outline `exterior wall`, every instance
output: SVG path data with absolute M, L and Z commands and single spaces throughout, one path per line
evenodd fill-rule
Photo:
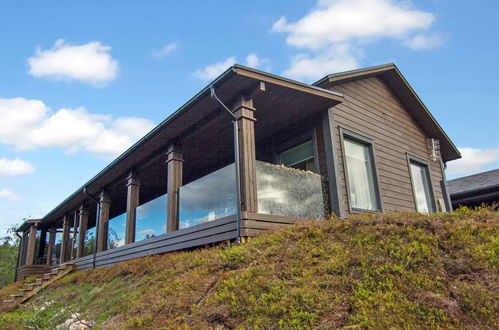
M 429 153 L 427 145 L 427 137 L 410 115 L 382 80 L 376 77 L 372 77 L 336 85 L 330 89 L 344 94 L 344 102 L 334 107 L 335 121 L 335 132 L 339 169 L 339 182 L 342 192 L 344 210 L 348 215 L 349 211 L 343 159 L 342 155 L 339 128 L 344 128 L 373 139 L 383 208 L 384 212 L 397 211 L 416 212 L 406 152 L 428 161 L 435 200 L 443 199 L 440 182 L 443 178 L 442 171 L 439 160 L 434 162 L 429 159 Z

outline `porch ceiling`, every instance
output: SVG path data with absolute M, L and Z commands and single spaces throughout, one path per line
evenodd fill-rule
M 90 199 L 82 192 L 85 186 L 91 194 L 97 195 L 103 188 L 110 190 L 112 200 L 111 217 L 123 212 L 126 206 L 126 194 L 125 181 L 127 175 L 132 169 L 138 171 L 141 182 L 141 191 L 140 204 L 146 202 L 166 192 L 166 176 L 165 153 L 168 143 L 177 142 L 184 153 L 184 185 L 204 175 L 233 161 L 233 141 L 231 117 L 211 99 L 209 85 L 189 101 L 65 200 L 43 218 L 41 223 L 44 227 L 58 221 L 67 213 L 75 209 L 84 202 Z M 256 139 L 262 139 L 292 123 L 298 122 L 341 102 L 343 95 L 333 92 L 290 80 L 238 65 L 234 65 L 212 83 L 219 98 L 230 107 L 238 96 L 244 95 L 253 99 L 256 121 L 255 128 Z M 266 90 L 261 89 L 263 81 Z

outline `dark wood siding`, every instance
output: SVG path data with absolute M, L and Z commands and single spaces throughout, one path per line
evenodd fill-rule
M 376 77 L 372 77 L 333 86 L 331 89 L 344 94 L 344 102 L 335 107 L 335 133 L 337 141 L 339 172 L 339 184 L 343 193 L 343 202 L 345 210 L 348 211 L 348 202 L 345 184 L 345 177 L 339 132 L 339 126 L 351 130 L 372 139 L 374 144 L 382 200 L 385 212 L 396 211 L 415 212 L 415 205 L 406 153 L 428 160 L 434 193 L 437 200 L 443 198 L 440 183 L 443 177 L 440 163 L 431 161 L 427 144 L 427 137 L 407 111 L 382 80 Z

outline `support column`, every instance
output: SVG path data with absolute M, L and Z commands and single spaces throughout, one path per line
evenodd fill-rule
M 34 264 L 36 237 L 37 224 L 33 224 L 30 226 L 29 233 L 28 244 L 27 248 L 26 265 L 32 265 Z
M 78 227 L 78 210 L 75 210 L 73 214 L 73 232 L 70 243 L 71 244 L 70 249 L 70 258 L 71 260 L 75 258 L 76 253 L 75 249 L 75 245 L 77 241 Z
M 21 236 L 19 244 L 18 261 L 18 267 L 19 267 L 23 265 L 23 261 L 25 248 L 26 241 L 25 237 L 25 233 L 23 232 Z
M 178 190 L 182 185 L 183 154 L 179 150 L 178 146 L 172 143 L 168 148 L 166 155 L 167 157 L 166 164 L 167 162 L 167 198 L 168 202 L 167 209 L 167 232 L 172 232 L 179 229 L 179 197 Z
M 56 236 L 56 228 L 52 228 L 50 229 L 49 230 L 49 238 L 47 250 L 47 254 L 46 263 L 47 265 L 51 265 L 52 263 L 53 248 L 54 248 Z
M 132 170 L 127 178 L 127 214 L 126 223 L 125 244 L 129 244 L 135 242 L 136 224 L 136 210 L 139 205 L 139 200 L 140 182 L 135 173 Z
M 85 240 L 86 232 L 88 228 L 88 219 L 89 215 L 88 211 L 84 205 L 81 205 L 79 209 L 79 226 L 78 241 L 77 245 L 76 258 L 80 258 L 83 257 Z
M 107 248 L 109 220 L 110 202 L 111 202 L 109 193 L 103 190 L 100 195 L 100 206 L 99 223 L 100 221 L 99 235 L 97 239 L 97 250 L 98 252 L 106 250 Z
M 330 108 L 323 114 L 322 121 L 322 125 L 324 144 L 326 159 L 327 172 L 329 195 L 330 208 L 331 212 L 340 217 L 344 217 L 345 214 L 343 205 L 342 196 L 338 180 L 339 176 L 339 172 L 336 142 L 334 114 L 334 110 Z
M 69 254 L 68 252 L 69 248 L 70 225 L 69 220 L 67 215 L 65 215 L 63 219 L 63 229 L 61 246 L 60 255 L 60 261 L 59 263 L 61 264 L 69 260 L 68 258 Z
M 256 212 L 258 211 L 256 177 L 256 163 L 255 144 L 254 123 L 256 120 L 254 117 L 253 99 L 247 99 L 242 96 L 236 101 L 233 111 L 238 121 L 239 129 L 239 144 L 240 166 L 241 205 L 241 211 Z

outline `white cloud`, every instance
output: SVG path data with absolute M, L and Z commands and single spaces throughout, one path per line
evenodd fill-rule
M 176 43 L 170 43 L 166 45 L 159 50 L 156 50 L 152 52 L 152 55 L 157 58 L 162 58 L 169 54 L 178 48 L 178 44 Z
M 36 56 L 28 58 L 28 63 L 30 68 L 28 73 L 38 78 L 44 77 L 56 80 L 70 81 L 75 80 L 91 84 L 97 87 L 102 87 L 117 77 L 119 71 L 119 67 L 117 61 L 113 59 L 109 52 L 111 48 L 96 41 L 81 45 L 71 45 L 66 43 L 62 38 L 55 42 L 53 49 L 46 50 L 36 49 Z
M 15 201 L 20 199 L 20 196 L 7 189 L 1 189 L 0 192 L 0 200 Z
M 429 49 L 437 47 L 441 45 L 443 41 L 441 36 L 437 34 L 428 35 L 420 34 L 419 34 L 410 39 L 406 40 L 404 43 L 406 46 L 414 50 L 422 50 Z
M 261 69 L 265 71 L 270 71 L 271 67 L 270 64 L 270 60 L 266 58 L 261 58 L 255 53 L 250 53 L 246 58 L 246 66 L 254 68 Z
M 110 115 L 92 114 L 82 107 L 75 109 L 62 108 L 54 112 L 41 101 L 21 98 L 0 98 L 0 115 L 3 119 L 0 123 L 0 143 L 14 146 L 20 150 L 26 150 L 44 147 L 61 147 L 68 153 L 73 153 L 84 150 L 107 157 L 115 157 L 125 150 L 155 126 L 152 122 L 143 118 L 131 117 L 114 118 Z
M 308 52 L 293 56 L 290 68 L 284 74 L 297 78 L 315 78 L 327 73 L 332 73 L 331 69 L 340 71 L 358 67 L 360 58 L 359 54 L 364 46 L 382 39 L 393 39 L 413 49 L 424 49 L 438 46 L 442 40 L 437 34 L 427 34 L 435 20 L 435 14 L 416 9 L 409 1 L 389 0 L 318 0 L 317 4 L 311 11 L 295 22 L 290 22 L 283 16 L 272 25 L 271 32 L 287 34 L 286 41 L 288 45 L 300 48 Z M 308 71 L 322 68 L 328 66 L 329 70 L 323 69 L 321 74 L 308 73 Z
M 155 233 L 155 230 L 151 229 L 147 229 L 140 231 L 136 234 L 144 236 L 151 235 Z
M 303 53 L 294 56 L 291 60 L 291 66 L 282 74 L 298 80 L 316 80 L 330 73 L 349 70 L 357 68 L 359 66 L 358 59 L 359 56 L 354 53 L 349 45 L 343 44 L 341 45 L 335 45 L 326 50 L 315 55 L 311 55 Z
M 195 77 L 202 80 L 210 80 L 216 78 L 231 66 L 237 63 L 237 60 L 235 56 L 231 56 L 225 60 L 208 65 L 202 69 L 198 69 L 191 74 Z M 270 70 L 270 60 L 266 58 L 261 58 L 255 53 L 250 53 L 246 58 L 246 66 L 261 69 L 268 71 Z
M 487 166 L 489 166 L 499 161 L 499 148 L 484 149 L 474 148 L 460 147 L 459 150 L 461 152 L 462 158 L 457 160 L 452 161 L 448 163 L 447 173 L 451 175 L 467 175 L 477 173 L 486 170 Z
M 231 66 L 236 63 L 236 58 L 232 56 L 223 61 L 214 63 L 209 65 L 202 69 L 198 69 L 192 73 L 193 76 L 202 80 L 209 80 L 213 79 L 217 77 Z
M 17 176 L 27 174 L 33 173 L 35 170 L 34 166 L 29 163 L 18 158 L 14 159 L 0 158 L 0 179 L 3 177 Z

